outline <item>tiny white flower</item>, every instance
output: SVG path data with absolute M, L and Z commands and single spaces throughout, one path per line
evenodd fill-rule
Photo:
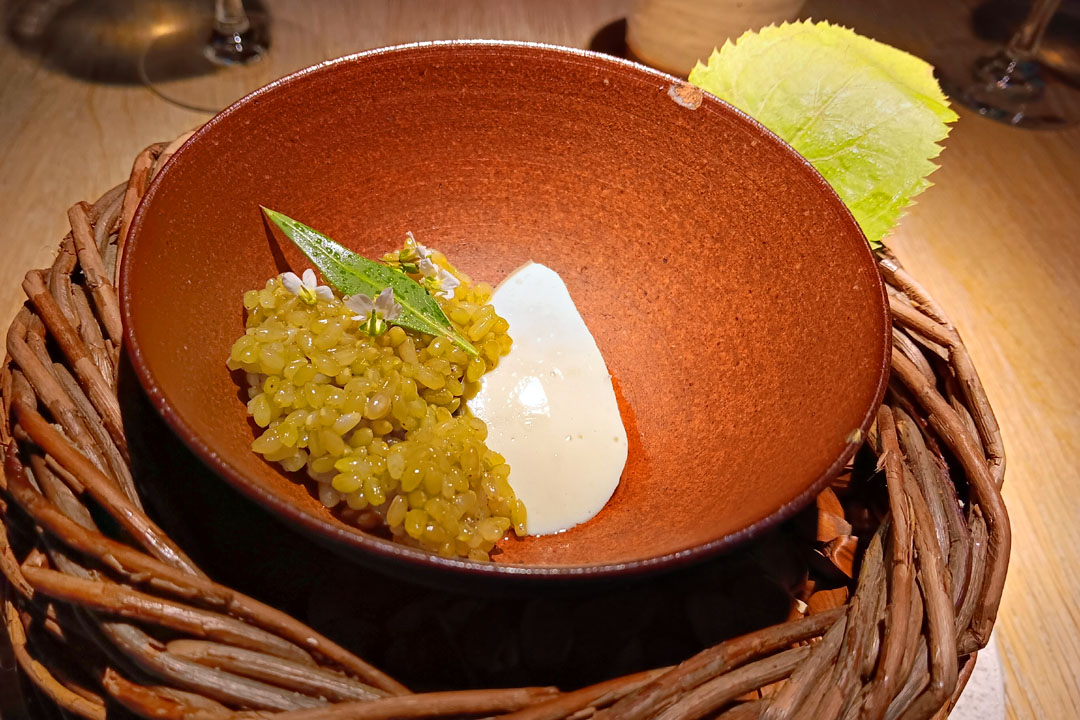
M 391 287 L 386 287 L 380 293 L 375 300 L 373 304 L 374 309 L 385 321 L 393 321 L 398 317 L 401 311 L 401 306 L 395 302 L 393 290 Z
M 347 307 L 357 313 L 351 320 L 366 323 L 369 334 L 378 335 L 385 331 L 385 323 L 396 319 L 401 311 L 401 306 L 394 301 L 393 288 L 385 287 L 374 300 L 369 296 L 361 294 L 346 297 L 344 302 Z
M 320 299 L 327 301 L 333 299 L 333 292 L 328 286 L 318 285 L 316 275 L 312 269 L 308 268 L 303 273 L 302 279 L 292 272 L 285 272 L 280 276 L 283 286 L 290 292 L 296 295 L 306 304 L 313 305 Z
M 458 278 L 443 268 L 439 268 L 437 280 L 439 286 L 437 292 L 438 294 L 448 298 L 453 297 L 455 289 L 461 284 Z
M 406 234 L 407 239 L 406 243 L 406 247 L 413 246 L 420 258 L 427 258 L 430 252 L 428 248 L 417 242 L 414 235 L 411 231 L 407 231 Z
M 449 298 L 453 297 L 455 288 L 460 285 L 460 281 L 451 273 L 425 257 L 418 264 L 418 268 L 428 289 L 436 294 Z
M 347 296 L 344 300 L 344 305 L 358 314 L 351 318 L 356 321 L 360 321 L 365 319 L 371 314 L 373 307 L 373 303 L 371 298 L 362 294 Z
M 292 271 L 281 274 L 280 278 L 284 287 L 291 293 L 296 294 L 302 286 L 302 280 Z

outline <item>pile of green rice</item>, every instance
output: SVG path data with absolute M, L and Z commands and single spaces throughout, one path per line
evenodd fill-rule
M 450 319 L 480 352 L 473 358 L 447 338 L 426 335 L 395 326 L 377 337 L 368 334 L 339 296 L 309 302 L 286 289 L 279 277 L 269 280 L 263 289 L 245 292 L 246 332 L 232 346 L 228 368 L 247 372 L 249 414 L 262 430 L 251 449 L 290 472 L 303 471 L 314 483 L 321 503 L 366 530 L 388 532 L 395 540 L 446 556 L 488 560 L 495 545 L 511 528 L 523 536 L 527 511 L 508 483 L 510 469 L 502 455 L 486 447 L 486 423 L 469 414 L 463 402 L 477 391 L 479 381 L 511 348 L 508 323 L 489 304 L 492 288 L 485 283 L 472 283 L 436 251 L 427 257 L 461 281 L 450 298 L 435 296 Z M 414 271 L 417 246 L 410 241 L 402 251 L 385 256 L 384 261 Z

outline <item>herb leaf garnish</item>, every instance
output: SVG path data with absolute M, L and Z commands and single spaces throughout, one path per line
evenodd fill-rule
M 265 214 L 304 254 L 321 272 L 326 281 L 344 295 L 362 294 L 374 298 L 387 287 L 392 287 L 395 300 L 401 307 L 401 312 L 393 323 L 425 334 L 447 337 L 470 355 L 477 356 L 479 351 L 453 325 L 437 302 L 426 289 L 401 271 L 363 257 L 308 226 L 271 209 L 260 206 Z

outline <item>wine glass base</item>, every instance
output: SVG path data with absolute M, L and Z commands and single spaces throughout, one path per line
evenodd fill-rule
M 291 22 L 257 12 L 248 12 L 251 30 L 238 39 L 213 32 L 213 16 L 199 17 L 179 28 L 153 38 L 140 56 L 138 67 L 139 78 L 151 91 L 171 103 L 197 112 L 216 113 L 244 96 L 286 74 L 327 59 L 330 55 L 316 36 Z
M 1012 126 L 1033 129 L 1060 129 L 1080 122 L 1080 89 L 1039 62 L 1011 57 L 1001 48 L 988 43 L 966 39 L 943 46 L 931 60 L 935 67 L 935 74 L 950 99 L 971 109 L 983 116 Z

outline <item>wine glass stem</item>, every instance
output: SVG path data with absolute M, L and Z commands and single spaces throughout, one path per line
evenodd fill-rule
M 249 27 L 249 21 L 241 0 L 215 0 L 214 28 L 216 32 L 228 35 L 243 34 Z
M 1042 40 L 1051 19 L 1060 5 L 1061 0 L 1033 0 L 1032 7 L 1022 23 L 1007 43 L 1005 50 L 1011 57 L 1025 59 L 1033 56 Z
M 261 58 L 266 50 L 265 27 L 253 26 L 253 19 L 246 13 L 241 0 L 215 0 L 215 10 L 212 30 L 208 43 L 204 49 L 204 56 L 213 63 L 223 66 L 255 62 Z

